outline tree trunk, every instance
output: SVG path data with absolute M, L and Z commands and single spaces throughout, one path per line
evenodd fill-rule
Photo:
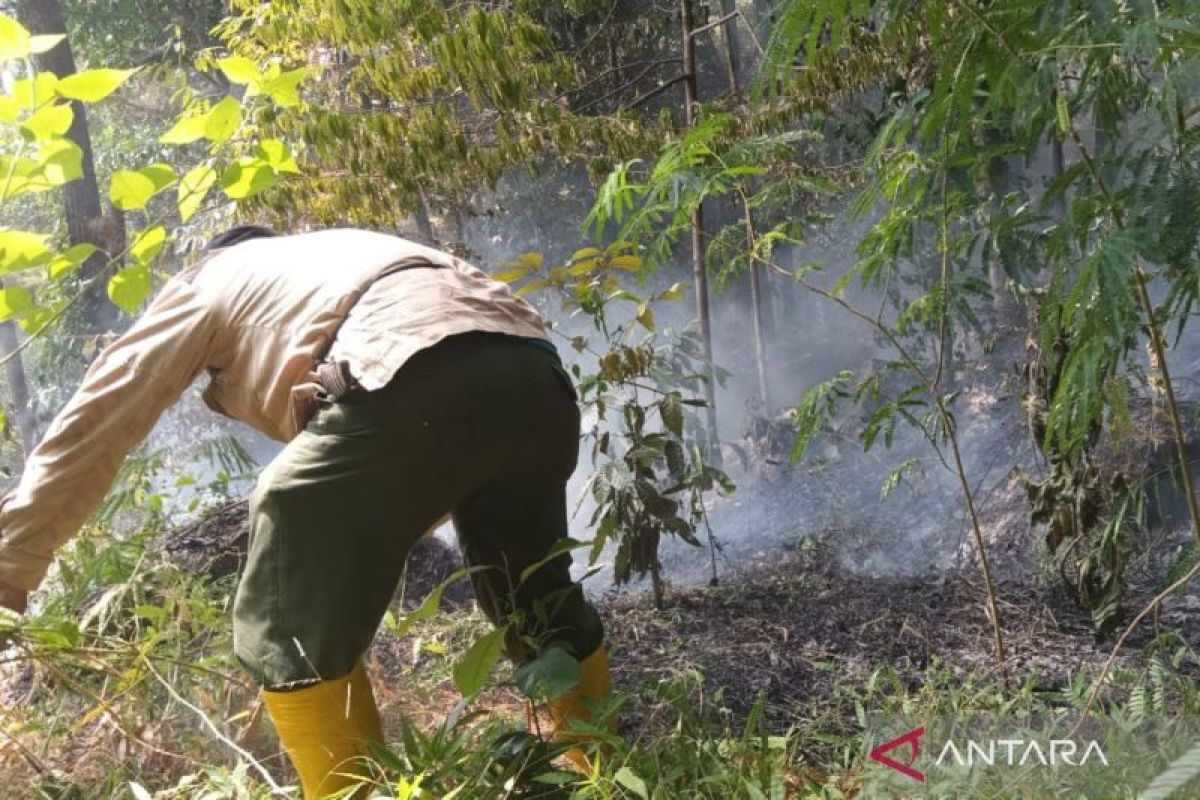
M 773 413 L 772 400 L 770 394 L 767 348 L 766 313 L 768 299 L 764 295 L 761 265 L 751 256 L 748 266 L 755 345 L 756 367 L 758 380 L 759 400 L 763 417 L 770 420 Z M 744 207 L 744 220 L 748 250 L 753 253 L 757 239 L 753 216 L 748 202 Z
M 15 352 L 18 346 L 16 327 L 11 319 L 0 323 L 0 353 L 7 357 L 6 368 L 13 414 L 21 440 L 25 459 L 37 444 L 40 437 L 38 428 L 36 411 L 31 402 L 21 354 Z
M 1052 164 L 1053 180 L 1057 181 L 1062 177 L 1065 171 L 1065 159 L 1063 143 L 1062 139 L 1056 136 L 1052 140 Z M 1064 190 L 1054 202 L 1055 214 L 1059 222 L 1065 221 L 1067 214 L 1066 192 Z
M 706 407 L 705 425 L 707 457 L 719 460 L 719 442 L 717 434 L 715 391 L 715 376 L 713 368 L 711 322 L 710 317 L 708 280 L 705 261 L 705 235 L 703 219 L 703 205 L 699 203 L 691 216 L 691 234 L 693 273 L 697 315 L 705 363 L 704 367 Z M 681 0 L 683 82 L 685 93 L 685 125 L 689 130 L 694 124 L 698 102 L 693 27 L 693 0 Z
M 102 208 L 85 108 L 81 102 L 72 101 L 73 121 L 65 136 L 82 150 L 82 178 L 63 185 L 62 192 L 69 242 L 73 245 L 89 243 L 102 249 L 84 263 L 80 275 L 85 279 L 94 279 L 104 271 L 111 257 L 118 253 L 110 251 L 107 257 L 103 251 L 124 240 L 123 217 L 106 217 Z M 65 18 L 59 0 L 18 0 L 17 11 L 21 22 L 35 35 L 66 34 Z M 119 311 L 108 301 L 104 280 L 96 280 L 92 286 L 84 309 L 91 328 L 101 331 L 114 327 L 119 321 Z M 69 41 L 64 38 L 57 46 L 44 53 L 33 56 L 34 67 L 62 78 L 77 72 Z M 113 229 L 119 220 L 121 229 L 120 236 L 113 236 Z
M 724 60 L 731 94 L 736 97 L 740 89 L 739 75 L 738 32 L 739 19 L 734 17 L 725 22 L 723 27 L 724 45 Z M 737 0 L 721 0 L 722 17 L 728 16 L 737 10 Z
M 418 234 L 423 240 L 421 243 L 431 247 L 437 246 L 437 241 L 430 216 L 427 202 L 423 192 L 420 196 L 420 201 L 413 216 L 414 222 L 416 226 Z

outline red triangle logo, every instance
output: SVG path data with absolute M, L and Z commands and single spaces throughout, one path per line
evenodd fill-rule
M 906 776 L 920 782 L 924 782 L 925 778 L 924 774 L 913 767 L 919 755 L 920 749 L 920 739 L 925 733 L 925 727 L 921 726 L 877 747 L 870 751 L 869 757 Z M 905 744 L 909 745 L 911 749 L 911 756 L 905 764 L 884 754 Z

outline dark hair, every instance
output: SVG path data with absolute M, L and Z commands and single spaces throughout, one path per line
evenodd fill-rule
M 239 243 L 253 239 L 274 237 L 282 235 L 269 227 L 254 225 L 243 225 L 234 227 L 215 236 L 209 240 L 203 248 L 205 252 L 221 248 L 229 247 Z

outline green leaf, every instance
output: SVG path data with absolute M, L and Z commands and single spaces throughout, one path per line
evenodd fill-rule
M 614 775 L 614 781 L 643 800 L 647 800 L 649 796 L 648 788 L 644 780 L 635 774 L 629 767 L 625 766 L 620 768 Z
M 4 95 L 0 97 L 0 122 L 7 123 L 14 123 L 20 118 L 22 111 L 21 105 L 12 97 L 8 95 Z
M 42 141 L 60 137 L 65 134 L 70 127 L 74 117 L 72 108 L 67 104 L 59 104 L 42 106 L 21 125 L 21 133 L 28 141 Z
M 638 323 L 639 323 L 648 330 L 653 332 L 655 329 L 655 321 L 653 311 L 648 302 L 643 302 L 637 307 L 635 316 Z
M 662 300 L 673 301 L 681 299 L 686 294 L 686 286 L 682 283 L 676 282 L 669 288 L 658 294 L 657 299 Z
M 123 210 L 143 209 L 152 196 L 175 181 L 175 172 L 168 164 L 158 163 L 137 171 L 119 170 L 112 175 L 109 197 L 115 206 Z
M 1065 135 L 1069 133 L 1071 128 L 1070 117 L 1066 95 L 1060 90 L 1056 95 L 1055 102 L 1055 106 L 1057 121 L 1060 133 Z
M 255 86 L 260 82 L 262 75 L 257 66 L 248 58 L 237 54 L 217 60 L 217 65 L 231 83 Z
M 60 314 L 66 302 L 66 300 L 51 307 L 37 305 L 28 310 L 18 322 L 18 326 L 25 332 L 32 335 L 39 332 L 56 319 L 56 315 Z
M 90 243 L 82 243 L 72 247 L 65 251 L 54 256 L 48 265 L 48 275 L 51 280 L 56 280 L 64 274 L 78 267 L 99 249 Z
M 165 144 L 187 144 L 198 140 L 204 137 L 209 114 L 203 114 L 180 119 L 165 133 L 159 137 L 159 142 Z
M 166 240 L 166 231 L 161 225 L 140 232 L 129 249 L 130 254 L 139 264 L 148 266 L 161 249 Z
M 155 192 L 154 182 L 148 177 L 140 173 L 127 170 L 118 170 L 112 174 L 109 194 L 109 198 L 116 207 L 125 211 L 144 208 Z
M 150 291 L 151 287 L 151 278 L 149 264 L 139 263 L 122 269 L 110 279 L 107 288 L 108 295 L 114 304 L 131 316 L 137 313 Z
M 566 693 L 579 682 L 581 675 L 579 662 L 562 647 L 552 646 L 545 649 L 533 660 L 518 668 L 515 675 L 517 685 L 526 696 L 536 701 L 558 697 Z
M 210 189 L 216 181 L 217 176 L 214 167 L 210 164 L 202 164 L 188 171 L 181 180 L 178 187 L 178 206 L 181 219 L 185 222 L 196 213 Z
M 78 145 L 68 139 L 54 139 L 43 143 L 39 149 L 39 175 L 44 181 L 47 188 L 53 188 L 83 177 L 82 161 L 84 155 Z
M 257 159 L 244 158 L 228 166 L 220 180 L 222 189 L 231 199 L 243 199 L 257 194 L 278 182 L 279 176 L 269 164 Z
M 0 289 L 0 321 L 7 320 L 15 316 L 19 316 L 29 309 L 33 303 L 31 293 L 22 286 L 7 286 Z
M 463 696 L 470 697 L 478 693 L 484 686 L 493 668 L 502 655 L 503 642 L 507 627 L 502 627 L 489 632 L 474 643 L 454 667 L 453 678 L 456 686 Z
M 258 91 L 269 96 L 276 104 L 282 107 L 292 107 L 300 104 L 300 98 L 296 88 L 309 71 L 305 66 L 300 68 L 272 76 L 271 73 L 278 71 L 278 65 L 273 65 L 268 71 L 268 79 L 264 80 L 258 87 Z
M 22 108 L 31 110 L 41 107 L 56 98 L 55 88 L 59 79 L 51 72 L 38 72 L 33 79 L 27 78 L 22 78 L 14 82 L 11 91 L 11 96 Z
M 204 128 L 204 135 L 215 143 L 220 143 L 229 139 L 236 132 L 242 121 L 241 105 L 233 96 L 226 96 L 214 106 L 208 113 Z
M 566 553 L 579 548 L 588 547 L 590 543 L 586 541 L 580 541 L 569 537 L 565 537 L 558 540 L 552 545 L 544 556 L 537 561 L 525 567 L 520 574 L 517 585 L 518 590 L 533 575 L 543 567 Z
M 679 437 L 683 436 L 683 408 L 681 395 L 677 392 L 670 392 L 659 401 L 660 414 L 666 428 L 672 433 Z
M 30 268 L 44 263 L 50 259 L 51 254 L 46 245 L 47 235 L 19 230 L 0 230 L 0 274 Z
M 20 23 L 8 15 L 0 14 L 0 61 L 11 59 L 25 58 L 31 52 L 31 37 L 29 31 Z
M 175 181 L 176 177 L 174 169 L 169 165 L 165 163 L 159 162 L 140 169 L 139 173 L 151 180 L 154 185 L 154 191 L 157 192 L 165 188 Z
M 124 81 L 136 71 L 107 68 L 85 70 L 60 79 L 56 87 L 57 93 L 64 97 L 85 102 L 96 102 L 105 98 L 118 88 Z
M 299 175 L 301 171 L 291 151 L 283 141 L 276 139 L 268 139 L 259 144 L 258 151 L 263 160 L 276 172 L 280 174 L 290 173 Z

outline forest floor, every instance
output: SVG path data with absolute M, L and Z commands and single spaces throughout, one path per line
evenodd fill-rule
M 679 686 L 711 735 L 736 737 L 754 721 L 773 736 L 788 736 L 787 785 L 838 786 L 833 796 L 855 796 L 854 784 L 843 786 L 860 744 L 860 714 L 911 697 L 970 709 L 1005 702 L 977 569 L 970 563 L 917 576 L 866 576 L 850 570 L 836 552 L 841 540 L 834 535 L 808 537 L 723 574 L 718 584 L 671 589 L 658 609 L 649 592 L 595 592 L 593 597 L 606 625 L 617 691 L 623 698 L 619 727 L 626 741 L 665 742 L 679 726 Z M 998 593 L 1007 646 L 1009 682 L 1031 708 L 1069 707 L 1109 655 L 1112 640 L 1099 637 L 1089 617 L 1054 578 L 1029 569 L 1029 558 L 997 541 Z M 367 661 L 392 741 L 399 740 L 404 725 L 431 732 L 464 710 L 452 676 L 455 663 L 489 626 L 472 602 L 469 586 L 462 581 L 445 591 L 442 613 L 399 638 L 384 626 Z M 163 557 L 193 576 L 208 574 L 227 585 L 243 556 L 246 537 L 246 504 L 234 502 L 209 514 L 205 521 L 162 538 Z M 21 736 L 23 752 L 0 750 L 0 778 L 41 780 L 22 763 L 34 746 L 47 768 L 76 786 L 94 784 L 102 765 L 90 760 L 104 741 L 106 759 L 123 750 L 118 729 L 101 736 L 91 727 L 76 729 L 58 749 L 33 726 Z M 1200 596 L 1175 597 L 1127 643 L 1117 667 L 1137 675 L 1154 654 L 1160 630 L 1200 631 Z M 461 565 L 455 548 L 428 537 L 415 548 L 393 613 L 410 610 Z M 513 683 L 511 667 L 503 666 L 469 707 L 516 731 L 526 720 L 526 702 Z M 282 782 L 289 774 L 261 712 L 236 714 L 237 742 Z M 50 695 L 29 695 L 29 670 L 18 670 L 1 688 L 11 702 L 50 701 Z M 226 709 L 254 707 L 248 682 L 227 683 Z M 1178 676 L 1193 682 L 1200 672 L 1191 641 L 1187 656 L 1173 663 Z M 175 763 L 150 757 L 140 765 L 165 777 L 176 772 Z M 1154 583 L 1148 578 L 1145 586 L 1132 586 L 1126 608 L 1135 611 Z M 225 637 L 223 633 L 195 655 L 206 659 Z M 204 746 L 219 758 L 224 746 L 215 740 Z M 47 712 L 60 717 L 69 704 Z
M 944 670 L 951 679 L 999 680 L 993 627 L 987 616 L 978 568 L 972 564 L 916 576 L 865 576 L 846 569 L 835 541 L 813 536 L 724 574 L 716 585 L 669 590 L 662 608 L 655 608 L 650 592 L 598 592 L 593 598 L 605 622 L 617 686 L 633 692 L 665 675 L 695 670 L 711 690 L 721 689 L 725 706 L 737 718 L 744 718 L 761 697 L 772 729 L 785 729 L 838 699 L 839 687 L 866 682 L 884 665 L 912 689 L 927 679 L 930 668 Z M 1013 554 L 1013 542 L 997 541 L 997 587 L 1010 681 L 1042 693 L 1062 691 L 1077 673 L 1100 667 L 1111 653 L 1113 636 L 1100 636 L 1090 618 L 1059 582 L 1029 570 L 1029 557 Z M 384 699 L 408 715 L 442 717 L 459 700 L 447 664 L 487 625 L 472 604 L 470 586 L 464 579 L 444 591 L 442 620 L 401 638 L 380 635 L 371 660 Z M 194 568 L 222 576 L 238 568 L 247 535 L 245 503 L 234 503 L 210 515 L 205 523 L 171 536 L 166 544 L 173 557 Z M 411 609 L 462 564 L 454 547 L 427 537 L 412 551 L 396 610 Z M 1117 663 L 1136 664 L 1143 644 L 1154 640 L 1163 625 L 1182 631 L 1200 631 L 1200 595 L 1171 597 L 1161 612 L 1130 638 Z M 523 700 L 512 686 L 492 690 L 491 703 L 516 715 L 523 714 Z M 1143 572 L 1146 584 L 1129 586 L 1126 617 L 1148 598 L 1160 578 Z M 405 687 L 421 683 L 422 707 L 404 702 Z M 631 707 L 625 717 L 628 730 L 639 730 L 644 712 Z M 1200 675 L 1200 663 L 1190 657 L 1180 666 Z M 443 698 L 443 707 L 425 702 L 432 697 Z M 1010 535 L 1026 540 L 1028 530 Z

